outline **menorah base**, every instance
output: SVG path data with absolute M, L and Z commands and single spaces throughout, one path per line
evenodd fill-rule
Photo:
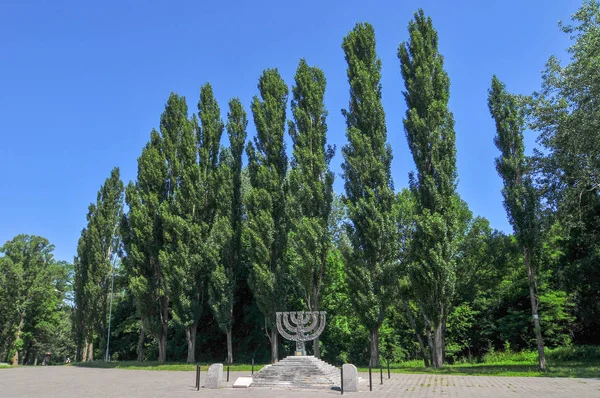
M 298 356 L 306 356 L 305 342 L 303 341 L 296 341 L 296 346 L 295 355 Z

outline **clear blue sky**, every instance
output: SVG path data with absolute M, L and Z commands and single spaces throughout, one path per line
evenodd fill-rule
M 491 77 L 495 72 L 514 92 L 529 93 L 539 87 L 541 70 L 551 53 L 564 58 L 569 38 L 558 30 L 557 21 L 568 19 L 581 3 L 569 0 L 439 1 L 229 1 L 50 1 L 0 0 L 0 244 L 20 233 L 43 235 L 56 245 L 55 258 L 72 262 L 89 203 L 95 201 L 97 191 L 114 166 L 119 166 L 125 183 L 136 178 L 137 160 L 153 126 L 158 128 L 159 118 L 171 90 L 185 96 L 191 111 L 196 111 L 200 85 L 211 82 L 225 118 L 229 98 L 239 96 L 247 110 L 263 68 L 277 67 L 290 87 L 299 58 L 322 68 L 328 80 L 326 103 L 330 113 L 328 140 L 339 148 L 333 162 L 336 192 L 342 192 L 340 147 L 345 144 L 345 125 L 339 109 L 347 107 L 349 95 L 341 41 L 359 20 L 369 22 L 375 27 L 378 51 L 383 63 L 383 102 L 387 118 L 388 137 L 393 149 L 393 177 L 397 190 L 407 185 L 408 173 L 414 167 L 402 126 L 405 105 L 401 92 L 403 85 L 396 53 L 398 44 L 407 39 L 407 25 L 415 10 L 421 6 L 433 19 L 451 82 L 451 106 L 456 122 L 459 192 L 475 214 L 487 217 L 494 228 L 511 232 L 500 197 L 501 182 L 494 168 L 495 148 L 492 141 L 495 130 L 485 102 Z M 535 142 L 534 134 L 525 137 L 529 151 Z M 254 136 L 254 124 L 249 123 L 249 135 Z

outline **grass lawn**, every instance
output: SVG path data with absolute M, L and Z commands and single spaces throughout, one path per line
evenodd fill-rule
M 462 363 L 447 365 L 441 369 L 425 368 L 421 360 L 416 360 L 390 364 L 391 373 L 424 373 L 458 375 L 514 376 L 531 377 L 563 377 L 596 378 L 600 377 L 600 346 L 580 346 L 578 347 L 564 347 L 546 350 L 547 366 L 547 372 L 540 372 L 537 368 L 537 352 L 533 351 L 517 352 L 492 352 L 485 355 L 482 362 Z M 133 361 L 113 362 L 95 361 L 93 362 L 79 363 L 67 366 L 75 366 L 99 368 L 111 368 L 141 370 L 155 370 L 194 371 L 197 366 L 184 363 L 172 363 L 160 364 L 156 362 L 137 362 Z M 248 364 L 235 364 L 230 367 L 230 371 L 251 371 L 252 366 Z M 208 369 L 209 363 L 201 363 L 201 368 L 203 372 Z M 259 371 L 265 364 L 255 364 L 254 371 Z M 358 368 L 360 372 L 368 372 L 368 368 L 362 366 Z M 379 369 L 373 369 L 373 377 L 378 377 Z M 384 363 L 384 378 L 387 371 L 387 364 Z
M 179 371 L 196 371 L 196 364 L 178 363 L 171 362 L 162 364 L 155 361 L 146 361 L 142 362 L 132 361 L 116 361 L 112 362 L 96 361 L 88 362 L 76 363 L 71 366 L 98 368 L 111 368 L 135 370 L 156 370 Z M 230 371 L 251 371 L 253 365 L 247 364 L 234 364 L 230 366 Z M 201 363 L 201 371 L 206 371 L 210 365 L 210 363 Z M 254 364 L 254 370 L 255 372 L 259 371 L 265 364 Z M 228 365 L 224 364 L 224 369 L 225 371 Z
M 536 362 L 526 363 L 514 361 L 507 361 L 500 363 L 479 363 L 447 365 L 441 369 L 424 368 L 422 361 L 412 361 L 410 362 L 395 364 L 391 364 L 390 369 L 391 373 L 424 373 L 458 375 L 491 376 L 510 376 L 533 377 L 564 377 L 593 378 L 600 377 L 600 361 L 592 362 L 579 362 L 575 361 L 553 362 L 547 362 L 547 372 L 539 372 Z M 359 367 L 359 372 L 368 372 L 368 368 Z M 387 367 L 383 367 L 384 377 L 386 377 Z M 379 368 L 373 371 L 378 378 Z

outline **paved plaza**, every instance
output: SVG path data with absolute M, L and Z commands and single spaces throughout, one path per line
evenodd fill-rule
M 230 381 L 225 387 L 218 390 L 201 389 L 197 392 L 194 387 L 195 381 L 195 372 L 171 371 L 150 371 L 80 368 L 73 366 L 59 366 L 39 367 L 24 367 L 0 370 L 0 397 L 145 397 L 332 397 L 341 395 L 339 391 L 327 390 L 296 391 L 281 389 L 234 389 L 230 387 L 238 376 L 250 376 L 249 372 L 231 372 Z M 344 396 L 379 397 L 579 397 L 600 397 L 600 378 L 591 379 L 543 378 L 434 375 L 428 374 L 393 374 L 389 380 L 384 375 L 384 384 L 380 385 L 379 373 L 374 379 L 373 391 L 369 392 L 368 382 L 362 382 L 358 393 L 345 393 Z M 202 384 L 207 373 L 202 371 Z M 368 374 L 360 374 L 367 381 Z

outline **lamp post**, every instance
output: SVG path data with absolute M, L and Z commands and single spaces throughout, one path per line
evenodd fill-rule
M 118 258 L 116 251 L 113 255 L 111 278 L 110 304 L 109 309 L 109 316 L 107 336 L 107 342 L 105 358 L 105 362 L 109 361 L 110 334 L 111 328 L 112 309 L 113 297 L 114 284 L 115 264 Z

